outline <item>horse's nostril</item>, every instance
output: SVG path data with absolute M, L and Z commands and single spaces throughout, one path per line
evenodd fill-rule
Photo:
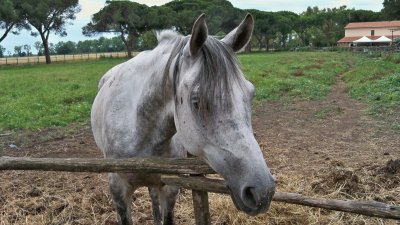
M 254 187 L 248 187 L 244 189 L 244 201 L 247 206 L 251 208 L 257 208 L 257 204 L 258 200 L 256 191 Z

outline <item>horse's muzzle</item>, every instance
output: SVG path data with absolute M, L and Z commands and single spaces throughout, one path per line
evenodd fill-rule
M 270 206 L 272 200 L 275 193 L 275 180 L 266 187 L 257 187 L 249 186 L 245 187 L 238 193 L 232 190 L 228 187 L 231 191 L 231 196 L 234 203 L 237 209 L 242 211 L 249 215 L 254 216 L 264 212 L 268 210 Z

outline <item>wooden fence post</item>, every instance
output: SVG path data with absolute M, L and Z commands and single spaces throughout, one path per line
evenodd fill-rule
M 208 192 L 204 191 L 196 190 L 192 190 L 193 205 L 194 211 L 195 221 L 196 225 L 210 225 L 211 223 L 210 213 L 209 211 Z M 197 175 L 190 175 L 193 176 L 199 176 Z

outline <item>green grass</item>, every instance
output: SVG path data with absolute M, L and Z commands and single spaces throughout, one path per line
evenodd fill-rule
M 63 126 L 75 122 L 85 122 L 89 119 L 91 105 L 96 93 L 98 81 L 103 74 L 111 67 L 123 61 L 120 59 L 106 59 L 108 60 L 86 61 L 60 64 L 44 65 L 8 66 L 0 67 L 0 130 L 30 129 L 54 126 Z
M 363 102 L 367 103 L 370 107 L 369 113 L 390 123 L 395 128 L 400 129 L 400 61 L 397 61 L 397 58 L 393 58 L 387 59 L 387 57 L 379 58 L 368 58 L 364 56 L 360 56 L 353 59 L 354 63 L 353 69 L 344 75 L 344 80 L 351 96 Z
M 345 73 L 344 78 L 351 96 L 367 103 L 371 106 L 370 113 L 382 117 L 388 116 L 400 128 L 399 116 L 400 108 L 400 64 L 396 64 L 397 60 L 386 60 L 387 56 L 381 59 L 369 58 L 347 53 L 327 52 L 289 52 L 268 54 L 262 53 L 244 54 L 238 55 L 245 76 L 256 85 L 256 101 L 263 99 L 279 101 L 320 100 L 327 96 L 335 82 L 335 75 Z M 73 123 L 85 123 L 89 121 L 91 105 L 96 94 L 98 81 L 107 70 L 125 60 L 119 59 L 102 59 L 104 60 L 45 65 L 9 66 L 0 67 L 0 132 L 6 130 L 33 129 L 57 126 L 63 126 Z M 317 118 L 325 118 L 330 112 L 330 107 L 317 113 Z M 348 73 L 350 60 L 353 62 L 352 70 Z
M 276 53 L 270 54 L 260 53 L 240 55 L 241 64 L 243 71 L 249 80 L 257 87 L 256 92 L 256 99 L 281 100 L 315 100 L 325 98 L 330 91 L 332 86 L 335 82 L 335 76 L 346 71 L 348 68 L 347 58 L 345 53 L 327 52 L 288 52 L 286 53 Z

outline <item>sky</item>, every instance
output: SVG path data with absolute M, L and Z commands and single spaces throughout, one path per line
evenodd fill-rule
M 308 6 L 318 6 L 320 9 L 338 7 L 345 5 L 349 8 L 362 9 L 376 11 L 380 11 L 382 8 L 382 4 L 383 0 L 230 0 L 234 7 L 242 9 L 256 9 L 266 11 L 280 11 L 284 10 L 299 13 L 305 11 Z M 89 38 L 82 35 L 82 27 L 89 23 L 92 15 L 100 10 L 105 4 L 105 0 L 78 0 L 82 10 L 76 15 L 76 20 L 72 21 L 73 24 L 66 27 L 68 36 L 64 37 L 60 37 L 50 33 L 49 42 L 54 44 L 60 41 L 72 41 L 77 42 L 81 40 L 85 40 Z M 32 46 L 31 50 L 35 55 L 36 51 L 33 46 L 33 42 L 40 41 L 40 37 L 32 37 L 29 31 L 23 31 L 18 35 L 9 34 L 0 44 L 1 46 L 6 48 L 6 55 L 9 53 L 14 54 L 14 46 L 23 45 L 28 44 Z M 135 2 L 141 3 L 149 6 L 158 5 L 163 5 L 171 0 L 135 0 Z M 101 37 L 97 36 L 90 39 L 92 39 Z M 111 37 L 113 35 L 107 35 L 107 37 Z M 2 34 L 3 30 L 0 31 Z

